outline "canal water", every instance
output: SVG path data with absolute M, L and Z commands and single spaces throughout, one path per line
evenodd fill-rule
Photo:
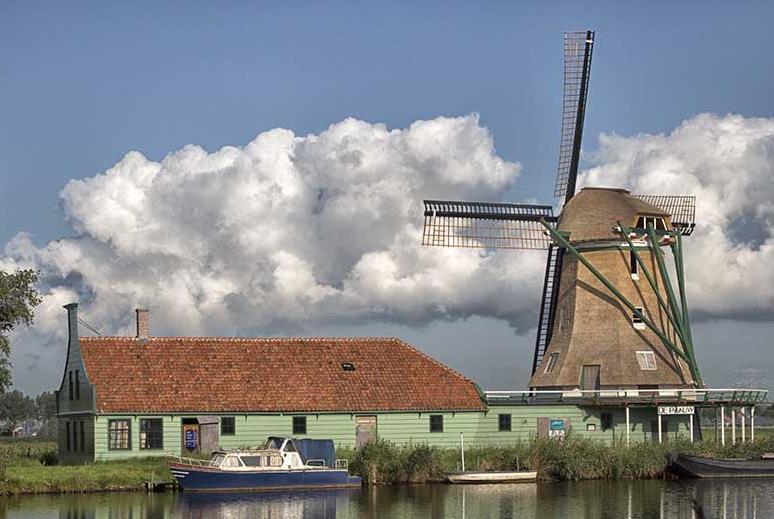
M 596 481 L 503 485 L 456 486 L 448 485 L 427 485 L 380 487 L 365 487 L 361 490 L 258 494 L 171 494 L 120 493 L 0 498 L 0 517 L 11 519 L 114 519 L 219 518 L 230 519 L 253 518 L 263 519 L 296 518 L 493 518 L 681 518 L 702 517 L 695 514 L 695 506 L 701 506 L 705 518 L 774 518 L 774 480 L 738 480 L 647 481 Z

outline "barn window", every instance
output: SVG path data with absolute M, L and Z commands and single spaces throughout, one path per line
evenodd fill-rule
M 75 370 L 75 398 L 76 400 L 80 400 L 80 385 L 79 374 L 79 370 Z
M 220 420 L 221 430 L 220 432 L 221 436 L 226 436 L 235 435 L 235 417 L 221 417 Z
M 636 313 L 632 313 L 632 324 L 635 329 L 642 330 L 646 329 L 646 326 L 643 320 Z M 635 307 L 638 313 L 644 316 L 644 311 L 643 307 Z
M 655 355 L 653 351 L 636 351 L 636 357 L 641 370 L 657 370 Z
M 82 452 L 85 451 L 85 436 L 84 423 L 82 420 L 80 423 L 80 447 Z
M 632 279 L 637 280 L 639 279 L 638 270 L 638 263 L 634 251 L 629 251 L 629 258 L 630 274 Z
M 557 353 L 551 353 L 548 358 L 545 369 L 544 368 L 544 373 L 550 373 L 554 368 L 557 362 L 559 354 Z
M 72 436 L 73 446 L 72 450 L 77 452 L 79 450 L 78 446 L 78 442 L 77 427 L 78 423 L 76 422 L 72 422 Z
M 109 450 L 128 450 L 131 448 L 130 439 L 130 420 L 126 419 L 120 419 L 116 420 L 109 420 L 108 425 L 108 446 Z
M 436 432 L 443 432 L 444 429 L 443 424 L 443 415 L 429 415 L 429 429 L 431 433 Z
M 613 414 L 609 412 L 603 412 L 600 417 L 601 419 L 601 429 L 604 431 L 613 428 Z
M 163 449 L 163 430 L 162 419 L 156 418 L 151 419 L 140 419 L 140 449 Z
M 293 435 L 303 435 L 307 434 L 307 417 L 303 416 L 294 416 L 292 421 Z
M 69 370 L 68 374 L 69 382 L 69 400 L 73 400 L 74 399 L 73 384 L 73 372 Z
M 66 450 L 69 451 L 71 450 L 71 427 L 70 422 L 65 422 L 66 430 Z
M 502 432 L 507 432 L 512 430 L 512 419 L 511 414 L 498 414 L 498 430 Z

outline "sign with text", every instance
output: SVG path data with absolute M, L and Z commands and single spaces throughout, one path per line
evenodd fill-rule
M 565 435 L 565 423 L 564 419 L 550 419 L 549 424 L 549 429 L 548 434 L 549 438 L 563 439 Z
M 689 415 L 694 414 L 695 410 L 694 406 L 658 406 L 658 415 Z

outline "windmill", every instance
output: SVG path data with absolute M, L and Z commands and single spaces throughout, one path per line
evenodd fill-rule
M 535 249 L 548 251 L 532 367 L 530 388 L 573 389 L 694 387 L 702 384 L 694 353 L 685 295 L 682 237 L 691 234 L 694 227 L 695 201 L 693 196 L 671 195 L 634 195 L 623 189 L 585 188 L 575 194 L 595 31 L 565 33 L 563 110 L 558 169 L 554 193 L 561 201 L 561 213 L 555 216 L 551 205 L 425 200 L 422 245 L 500 249 Z M 663 248 L 672 249 L 676 282 L 672 281 Z

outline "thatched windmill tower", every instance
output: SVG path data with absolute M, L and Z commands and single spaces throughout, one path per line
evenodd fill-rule
M 694 387 L 702 384 L 693 349 L 685 295 L 682 236 L 691 234 L 694 227 L 694 198 L 687 196 L 633 195 L 622 189 L 586 188 L 576 195 L 575 190 L 594 36 L 594 32 L 565 33 L 565 63 L 564 106 L 559 165 L 555 194 L 565 201 L 558 218 L 550 206 L 540 205 L 438 201 L 425 201 L 423 244 L 433 246 L 546 249 L 548 254 L 530 387 L 538 389 L 644 389 Z M 666 264 L 663 248 L 671 248 L 674 261 L 674 283 Z

